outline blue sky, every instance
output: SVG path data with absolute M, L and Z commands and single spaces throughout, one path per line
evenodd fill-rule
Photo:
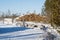
M 22 13 L 26 13 L 27 11 L 32 12 L 33 12 L 35 9 L 37 13 L 41 13 L 42 6 L 44 5 L 45 0 L 0 0 L 0 11 L 7 12 L 8 10 L 8 9 L 13 13 L 20 13 L 18 12 Z

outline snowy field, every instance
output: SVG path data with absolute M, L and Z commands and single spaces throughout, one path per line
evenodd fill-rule
M 48 32 L 49 32 L 57 36 L 59 36 L 59 35 L 55 29 L 47 28 L 47 30 L 45 32 L 43 29 L 39 28 L 32 28 L 20 27 L 16 26 L 15 24 L 9 25 L 3 24 L 1 21 L 0 26 L 0 40 L 42 40 L 46 39 L 47 33 Z M 58 39 L 55 38 L 55 40 L 60 40 L 59 37 L 57 37 Z

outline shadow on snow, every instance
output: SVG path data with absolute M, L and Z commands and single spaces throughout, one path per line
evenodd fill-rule
M 21 31 L 28 29 L 29 29 L 31 28 L 21 27 L 12 27 L 8 28 L 0 28 L 0 34 L 9 33 L 10 32 Z

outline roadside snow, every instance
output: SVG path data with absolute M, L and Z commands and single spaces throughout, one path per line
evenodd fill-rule
M 44 31 L 37 28 L 33 29 L 30 29 L 23 31 L 12 32 L 12 33 L 0 34 L 0 40 L 9 40 L 7 39 L 14 40 L 29 40 L 27 39 L 32 40 L 38 40 L 39 38 L 39 40 L 43 39 L 42 35 L 44 34 Z M 40 37 L 41 37 L 41 38 L 40 39 Z
M 43 26 L 48 27 L 47 32 L 49 32 L 55 35 L 57 35 L 58 34 L 56 30 L 52 28 L 50 24 L 37 23 L 29 22 L 25 22 L 31 24 L 35 24 L 39 26 L 38 28 L 33 28 L 22 31 L 17 31 L 9 33 L 0 34 L 0 40 L 43 40 L 47 34 L 46 33 L 45 31 L 39 28 L 41 24 L 42 25 L 45 25 Z M 2 24 L 4 23 L 0 22 L 0 28 L 4 28 L 15 27 L 19 27 L 15 25 L 17 24 L 15 23 L 14 23 L 10 25 Z

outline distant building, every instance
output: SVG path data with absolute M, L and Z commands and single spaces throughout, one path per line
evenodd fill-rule
M 12 23 L 13 19 L 11 18 L 4 18 L 4 24 L 12 24 L 13 22 Z

